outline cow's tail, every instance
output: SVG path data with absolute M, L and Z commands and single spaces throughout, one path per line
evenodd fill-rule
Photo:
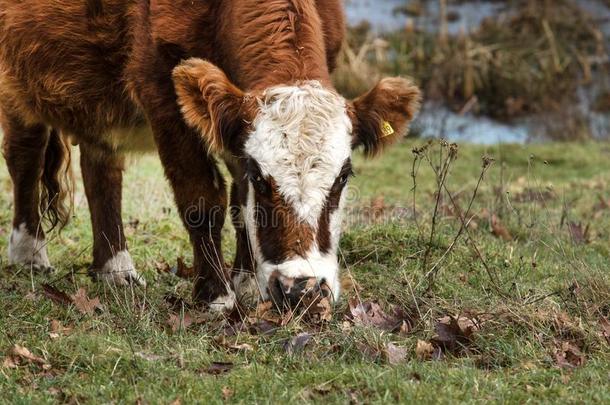
M 59 226 L 60 231 L 68 223 L 73 209 L 73 198 L 74 180 L 71 165 L 71 152 L 68 138 L 63 136 L 58 130 L 53 128 L 50 132 L 49 140 L 45 151 L 43 172 L 42 175 L 42 189 L 40 201 L 40 209 L 43 215 L 43 218 L 48 225 L 50 230 Z

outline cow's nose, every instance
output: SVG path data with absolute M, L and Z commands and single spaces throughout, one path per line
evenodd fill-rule
M 277 273 L 273 273 L 269 281 L 269 292 L 274 304 L 280 308 L 295 308 L 302 302 L 304 297 L 308 295 L 320 295 L 324 293 L 321 287 L 321 283 L 315 277 L 309 278 L 293 278 L 285 277 Z

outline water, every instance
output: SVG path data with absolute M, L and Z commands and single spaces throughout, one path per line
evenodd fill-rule
M 405 0 L 346 0 L 346 10 L 348 21 L 352 24 L 357 24 L 363 21 L 368 21 L 376 33 L 404 28 L 408 19 L 414 20 L 417 26 L 428 31 L 437 31 L 439 23 L 439 1 L 428 1 L 424 3 L 422 15 L 415 18 L 396 12 L 397 7 L 407 4 Z M 448 33 L 457 34 L 460 30 L 478 26 L 487 17 L 494 16 L 503 11 L 504 5 L 500 3 L 480 0 L 458 4 L 449 4 L 447 8 L 448 13 L 453 13 L 460 16 L 457 20 L 448 22 Z
M 524 143 L 530 140 L 531 129 L 525 123 L 508 125 L 483 116 L 476 116 L 469 114 L 461 115 L 442 106 L 426 105 L 414 123 L 414 128 L 424 138 L 443 138 L 447 140 L 479 144 Z

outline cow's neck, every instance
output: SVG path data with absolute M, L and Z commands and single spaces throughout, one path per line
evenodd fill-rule
M 275 85 L 290 84 L 306 80 L 317 80 L 328 86 L 330 82 L 321 21 L 316 8 L 314 0 L 244 0 L 237 2 L 232 2 L 222 26 L 227 46 L 228 67 L 234 80 L 245 90 L 261 90 Z

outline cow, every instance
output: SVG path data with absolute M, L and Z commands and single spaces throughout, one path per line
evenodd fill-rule
M 352 173 L 351 152 L 361 147 L 367 156 L 377 155 L 404 135 L 419 106 L 420 90 L 405 78 L 383 78 L 371 90 L 353 100 L 346 100 L 334 88 L 330 77 L 345 35 L 344 9 L 340 0 L 0 0 L 0 106 L 4 154 L 13 183 L 14 215 L 8 250 L 9 263 L 45 270 L 51 268 L 41 221 L 47 221 L 49 229 L 65 225 L 70 215 L 69 144 L 78 145 L 84 189 L 91 215 L 93 247 L 90 275 L 113 285 L 146 285 L 129 254 L 121 218 L 121 190 L 125 154 L 153 140 L 192 246 L 195 271 L 193 298 L 213 311 L 230 311 L 241 297 L 298 297 L 306 288 L 325 286 L 334 302 L 340 294 L 339 267 L 337 256 L 347 184 Z M 226 265 L 219 245 L 228 206 L 238 241 L 233 266 Z M 217 164 L 224 162 L 231 175 L 230 194 Z

